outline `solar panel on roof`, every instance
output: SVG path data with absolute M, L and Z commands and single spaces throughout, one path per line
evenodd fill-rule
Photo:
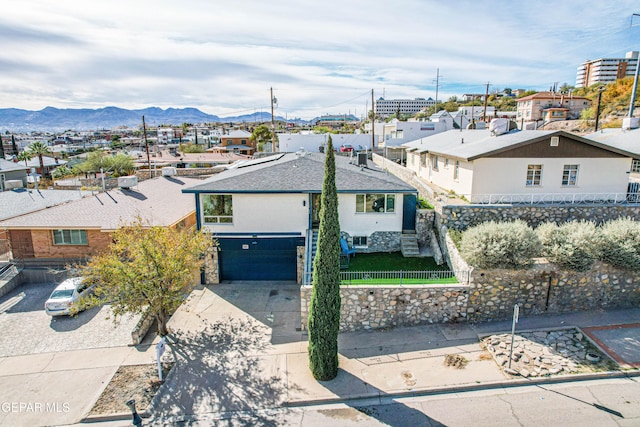
M 272 155 L 274 156 L 265 157 L 257 159 L 249 160 L 237 166 L 237 168 L 241 168 L 262 164 L 279 160 L 287 154 L 285 153 L 280 153 L 282 154 Z

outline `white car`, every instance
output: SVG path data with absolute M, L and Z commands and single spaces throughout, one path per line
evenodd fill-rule
M 67 315 L 74 314 L 84 309 L 78 305 L 78 300 L 89 293 L 92 288 L 88 284 L 84 282 L 82 277 L 74 277 L 66 280 L 59 284 L 54 290 L 44 305 L 45 312 L 51 316 Z

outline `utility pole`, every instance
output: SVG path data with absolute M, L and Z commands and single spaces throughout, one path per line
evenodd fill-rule
M 487 82 L 486 85 L 486 89 L 485 93 L 484 104 L 483 119 L 486 123 L 487 119 L 486 120 L 487 104 L 488 100 L 489 86 L 490 82 Z
M 274 108 L 274 104 L 273 89 L 271 86 L 270 90 L 271 106 L 271 119 L 272 125 L 271 123 L 272 133 L 272 152 L 276 152 L 275 137 L 275 127 Z
M 597 132 L 598 130 L 600 112 L 601 102 L 602 93 L 606 88 L 605 86 L 601 86 L 597 89 L 599 90 L 598 95 L 597 102 L 597 106 L 595 122 L 595 130 L 593 131 Z
M 437 68 L 437 73 L 435 83 L 436 81 L 436 88 L 435 101 L 435 105 L 434 112 L 437 113 L 438 111 L 438 105 L 437 107 L 438 102 L 438 98 L 439 82 L 439 76 L 440 78 L 439 72 L 439 68 Z
M 372 121 L 371 119 L 372 127 L 372 136 L 371 149 L 372 153 L 373 153 L 375 146 L 375 110 L 374 93 L 374 89 L 371 90 L 372 110 Z
M 147 137 L 146 127 L 145 118 L 143 114 L 142 118 L 143 126 L 143 132 L 146 150 L 147 160 L 148 169 L 149 173 L 149 178 L 151 178 L 150 156 L 149 151 L 149 147 Z

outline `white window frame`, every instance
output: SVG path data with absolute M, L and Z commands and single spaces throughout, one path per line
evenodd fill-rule
M 355 210 L 357 214 L 382 214 L 380 213 L 392 214 L 396 212 L 396 193 L 361 193 L 356 195 L 356 206 Z M 383 206 L 378 210 L 367 210 L 368 202 L 368 198 L 374 198 L 378 201 L 382 199 Z M 389 209 L 389 200 L 393 198 L 393 208 Z M 358 200 L 362 198 L 360 202 Z M 360 209 L 359 204 L 361 207 Z
M 353 236 L 352 239 L 353 243 L 353 247 L 364 248 L 368 247 L 368 240 L 367 236 Z
M 56 230 L 52 230 L 53 245 L 58 246 L 65 246 L 72 245 L 87 246 L 88 244 L 87 234 L 86 230 L 68 229 L 58 229 Z
M 201 209 L 201 213 L 203 224 L 208 225 L 229 225 L 233 224 L 233 198 L 231 194 L 214 194 L 206 193 L 200 195 Z M 205 200 L 209 197 L 222 197 L 223 204 L 228 199 L 230 203 L 230 213 L 226 214 L 214 214 L 208 215 L 205 211 L 207 202 Z
M 563 172 L 562 181 L 561 185 L 564 187 L 572 187 L 577 185 L 577 181 L 579 173 L 579 164 L 568 164 L 563 166 Z
M 528 187 L 538 187 L 542 185 L 542 173 L 543 165 L 539 164 L 531 164 L 527 166 L 526 185 Z

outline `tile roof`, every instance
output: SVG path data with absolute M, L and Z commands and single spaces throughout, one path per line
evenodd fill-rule
M 180 177 L 159 177 L 141 182 L 137 186 L 128 190 L 117 189 L 102 193 L 96 193 L 72 202 L 16 217 L 0 222 L 0 228 L 34 229 L 35 228 L 50 229 L 54 228 L 115 230 L 123 224 L 130 223 L 139 215 L 147 224 L 167 226 L 174 224 L 195 210 L 195 204 L 193 196 L 181 193 L 182 189 L 202 181 L 195 179 Z
M 275 155 L 238 164 L 194 186 L 183 190 L 192 193 L 205 192 L 228 193 L 252 193 L 321 192 L 324 176 L 324 154 L 314 153 L 306 153 L 303 157 L 293 153 Z M 369 159 L 367 168 L 361 168 L 351 163 L 349 158 L 345 156 L 336 156 L 336 184 L 338 192 L 386 191 L 391 192 L 417 192 L 414 188 L 389 173 L 374 166 Z
M 84 196 L 91 193 L 85 191 L 53 190 L 42 190 L 38 191 L 34 190 L 19 189 L 15 190 L 0 192 L 0 220 L 2 220 L 51 207 L 57 205 L 80 199 Z
M 622 149 L 562 131 L 526 130 L 514 131 L 497 136 L 492 135 L 488 129 L 481 130 L 452 130 L 416 140 L 402 145 L 409 150 L 414 150 L 420 153 L 430 153 L 446 155 L 469 161 L 482 157 L 539 141 L 539 140 L 553 136 L 562 136 L 626 156 L 633 157 L 632 153 Z

